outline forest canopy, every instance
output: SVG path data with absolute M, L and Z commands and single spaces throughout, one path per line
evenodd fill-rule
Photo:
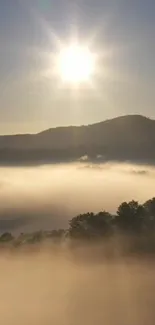
M 43 231 L 41 230 L 31 233 L 22 233 L 15 238 L 11 233 L 7 232 L 3 233 L 0 238 L 0 246 L 2 247 L 6 246 L 17 247 L 27 244 L 37 244 L 46 241 L 54 243 L 61 243 L 67 240 L 71 241 L 81 242 L 79 241 L 86 242 L 111 241 L 116 237 L 122 237 L 126 238 L 125 241 L 132 242 L 132 249 L 137 250 L 155 252 L 155 198 L 153 198 L 140 205 L 139 202 L 133 200 L 128 202 L 122 202 L 117 209 L 116 214 L 112 214 L 104 210 L 97 213 L 90 212 L 78 215 L 71 219 L 68 224 L 68 229 L 63 229 Z

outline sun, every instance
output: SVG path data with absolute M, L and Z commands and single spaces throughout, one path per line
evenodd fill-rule
M 84 47 L 81 47 L 77 45 L 72 45 L 68 47 L 61 50 L 58 56 L 58 66 L 59 74 L 61 78 L 64 82 L 75 83 L 80 83 L 89 81 L 94 71 L 94 60 L 93 55 L 88 48 Z

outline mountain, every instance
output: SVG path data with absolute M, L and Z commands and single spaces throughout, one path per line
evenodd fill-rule
M 0 165 L 15 164 L 37 164 L 55 162 L 59 162 L 74 161 L 83 156 L 88 156 L 91 161 L 106 161 L 110 160 L 115 161 L 126 161 L 155 164 L 155 121 L 140 115 L 127 115 L 108 120 L 98 123 L 86 126 L 81 126 L 59 127 L 46 130 L 37 134 L 14 135 L 4 136 L 0 136 Z

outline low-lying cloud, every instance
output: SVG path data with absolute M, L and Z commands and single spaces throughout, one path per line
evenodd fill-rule
M 154 268 L 154 262 L 150 261 L 117 259 L 112 261 L 101 260 L 96 263 L 92 256 L 91 262 L 87 262 L 88 256 L 93 255 L 89 248 L 84 250 L 83 256 L 85 261 L 81 262 L 68 251 L 64 249 L 54 251 L 45 249 L 38 252 L 26 252 L 10 254 L 1 252 L 0 261 L 0 268 L 1 272 L 0 281 L 1 292 L 0 299 L 0 307 L 1 323 L 7 325 L 37 325 L 49 325 L 53 324 L 58 325 L 88 325 L 99 325 L 103 324 L 110 325 L 141 325 L 143 324 L 154 325 L 155 319 L 155 311 L 154 307 L 155 299 L 155 294 L 153 289 L 155 285 Z
M 116 164 L 112 163 L 100 164 L 94 164 L 86 162 L 81 162 L 72 164 L 47 165 L 38 167 L 22 167 L 12 168 L 10 167 L 0 168 L 0 226 L 1 232 L 7 231 L 18 232 L 39 230 L 41 229 L 66 228 L 68 224 L 68 220 L 77 214 L 89 211 L 94 211 L 107 210 L 111 212 L 115 212 L 118 206 L 122 201 L 135 199 L 143 202 L 155 195 L 155 184 L 154 179 L 155 175 L 155 171 L 154 167 L 125 164 Z

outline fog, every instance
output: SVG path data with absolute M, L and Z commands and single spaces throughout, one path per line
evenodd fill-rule
M 79 213 L 90 211 L 96 212 L 104 209 L 114 213 L 121 201 L 134 199 L 143 202 L 155 195 L 155 184 L 154 180 L 155 174 L 155 168 L 148 166 L 142 166 L 126 164 L 90 164 L 86 162 L 79 163 L 62 165 L 63 164 L 33 167 L 0 167 L 0 228 L 1 232 L 10 230 L 13 233 L 43 229 L 49 229 L 67 227 L 68 219 Z
M 0 302 L 0 307 L 1 323 L 7 325 L 49 325 L 53 324 L 58 325 L 99 325 L 103 324 L 110 325 L 153 325 L 155 321 L 155 311 L 154 307 L 155 299 L 155 292 L 154 261 L 131 260 L 103 261 L 99 263 L 87 262 L 81 262 L 71 255 L 67 250 L 62 248 L 61 251 L 55 254 L 45 249 L 37 253 L 21 253 L 7 254 L 1 253 L 0 260 L 0 285 L 1 289 Z M 88 253 L 86 248 L 85 255 Z
M 123 257 L 124 241 L 117 242 L 117 238 L 113 238 L 107 245 L 103 242 L 84 246 L 72 247 L 71 242 L 67 239 L 57 246 L 51 243 L 46 243 L 34 246 L 24 246 L 19 249 L 13 248 L 2 248 L 0 256 L 0 311 L 1 323 L 7 325 L 89 325 L 99 325 L 103 324 L 110 325 L 151 325 L 155 324 L 155 280 L 154 273 L 155 261 L 150 257 Z M 8 230 L 15 234 L 24 231 L 31 231 L 41 229 L 50 229 L 62 227 L 67 227 L 68 219 L 80 212 L 91 211 L 98 211 L 104 209 L 114 212 L 119 204 L 125 200 L 135 199 L 143 202 L 155 195 L 155 185 L 154 181 L 155 169 L 149 166 L 141 166 L 126 164 L 89 164 L 86 162 L 74 164 L 19 168 L 0 168 L 0 222 L 1 232 Z M 111 243 L 114 254 L 110 257 Z

